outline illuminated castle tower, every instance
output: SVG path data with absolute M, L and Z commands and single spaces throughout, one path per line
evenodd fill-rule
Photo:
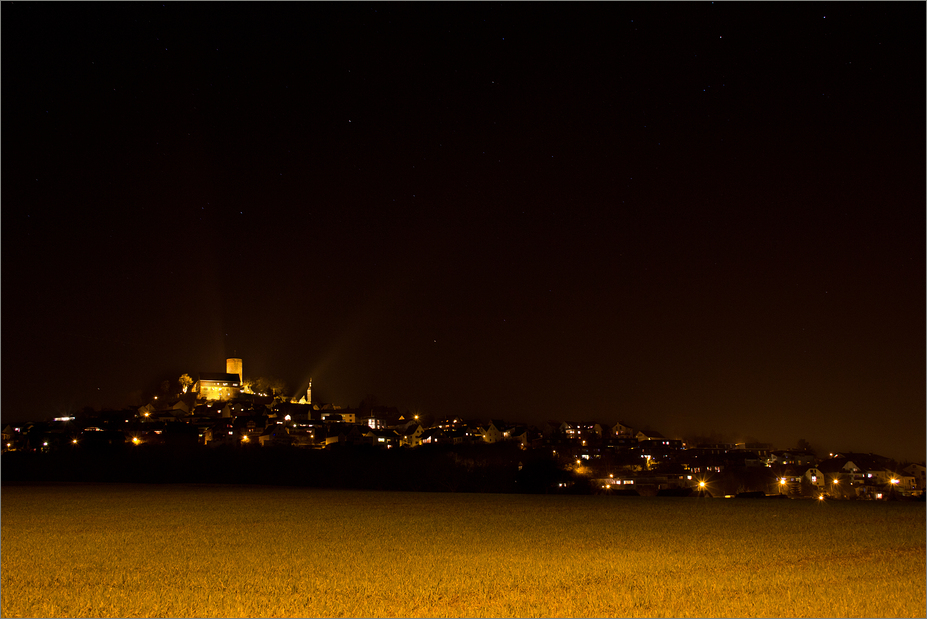
M 242 381 L 242 358 L 228 358 L 226 363 L 227 367 L 227 374 L 237 374 L 239 378 L 239 381 Z
M 310 377 L 309 385 L 307 389 L 306 400 L 306 404 L 311 404 L 311 386 L 312 380 Z

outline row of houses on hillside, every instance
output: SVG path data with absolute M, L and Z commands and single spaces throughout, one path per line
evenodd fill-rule
M 778 491 L 787 494 L 812 492 L 875 497 L 888 486 L 905 493 L 924 490 L 923 467 L 897 472 L 888 460 L 871 454 L 842 454 L 819 460 L 813 453 L 799 450 L 774 450 L 769 443 L 726 443 L 690 445 L 649 429 L 640 430 L 620 421 L 614 424 L 551 420 L 537 428 L 496 418 L 484 419 L 445 418 L 427 426 L 417 415 L 387 406 L 347 408 L 331 404 L 283 402 L 254 393 L 230 400 L 205 400 L 192 392 L 172 401 L 155 400 L 134 410 L 104 411 L 87 416 L 62 418 L 43 425 L 39 433 L 8 425 L 3 431 L 3 450 L 53 450 L 64 446 L 170 444 L 284 446 L 314 449 L 328 449 L 352 445 L 370 445 L 388 449 L 440 445 L 490 444 L 509 441 L 525 449 L 546 449 L 563 466 L 583 466 L 604 479 L 616 479 L 610 475 L 652 476 L 665 475 L 688 482 L 732 471 L 764 471 L 767 476 L 774 474 Z

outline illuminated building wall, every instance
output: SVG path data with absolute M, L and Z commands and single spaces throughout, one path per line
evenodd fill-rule
M 233 399 L 239 397 L 241 393 L 241 385 L 238 374 L 232 373 L 200 373 L 200 377 L 195 386 L 195 391 L 199 393 L 199 398 L 209 400 L 224 400 Z

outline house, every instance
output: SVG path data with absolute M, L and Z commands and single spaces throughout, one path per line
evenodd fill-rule
M 168 409 L 151 413 L 146 419 L 156 422 L 171 422 L 183 417 L 187 414 L 182 410 Z
M 170 406 L 174 410 L 180 410 L 184 412 L 184 414 L 189 415 L 192 409 L 189 403 L 184 399 L 180 399 Z
M 401 436 L 396 430 L 390 429 L 370 429 L 363 435 L 370 440 L 373 445 L 388 448 L 399 447 Z
M 614 425 L 610 429 L 612 437 L 633 438 L 636 433 L 635 429 L 620 421 Z
M 811 467 L 803 466 L 787 466 L 776 479 L 776 483 L 778 494 L 801 495 L 802 493 L 803 480 L 810 479 L 806 476 L 807 470 Z
M 563 421 L 558 428 L 558 432 L 562 432 L 562 436 L 570 441 L 582 444 L 598 441 L 608 431 L 600 423 L 589 421 L 581 422 Z
M 371 429 L 367 426 L 362 424 L 326 423 L 324 430 L 324 438 L 322 438 L 322 430 L 316 431 L 317 442 L 322 443 L 327 447 L 346 445 L 374 445 L 374 436 L 367 435 Z
M 411 447 L 416 447 L 420 446 L 422 441 L 421 438 L 425 432 L 425 430 L 421 424 L 416 423 L 414 426 L 409 426 L 400 432 L 400 445 L 405 445 Z
M 604 448 L 615 453 L 624 453 L 638 449 L 638 440 L 632 436 L 623 435 L 610 438 L 604 443 Z
M 292 440 L 289 434 L 288 429 L 284 423 L 268 424 L 258 438 L 261 446 L 288 446 L 292 444 Z
M 820 493 L 829 492 L 833 494 L 839 484 L 839 479 L 837 475 L 833 474 L 829 475 L 817 467 L 809 467 L 804 474 L 805 479 Z
M 545 438 L 553 440 L 563 439 L 566 438 L 569 425 L 565 422 L 557 420 L 548 420 L 542 427 L 542 432 Z
M 260 437 L 263 433 L 267 424 L 266 418 L 260 415 L 240 415 L 234 419 L 232 424 L 234 435 L 239 438 L 243 442 L 258 441 Z
M 521 446 L 522 449 L 527 449 L 529 445 L 529 435 L 527 426 L 523 425 L 518 425 L 507 428 L 503 433 L 503 440 L 518 442 Z
M 143 419 L 150 418 L 151 414 L 155 412 L 156 409 L 153 403 L 148 403 L 148 404 L 141 406 L 137 409 L 137 413 L 138 417 Z
M 773 446 L 769 443 L 751 442 L 739 442 L 734 444 L 734 449 L 750 451 L 754 452 L 765 462 L 773 450 Z
M 667 439 L 660 432 L 649 430 L 640 430 L 635 434 L 635 438 L 640 442 L 651 440 L 657 440 L 661 441 Z
M 914 491 L 925 492 L 925 483 L 927 483 L 925 479 L 925 465 L 916 463 L 909 465 L 902 470 L 902 472 L 914 478 L 915 482 L 914 487 Z
M 777 450 L 770 453 L 766 463 L 770 466 L 779 465 L 805 466 L 806 467 L 814 465 L 816 461 L 815 455 L 809 452 L 789 450 Z
M 12 441 L 14 436 L 14 431 L 11 425 L 8 424 L 3 428 L 2 433 L 2 450 L 12 449 L 13 445 Z
M 319 442 L 327 448 L 347 443 L 347 428 L 343 427 L 339 425 L 326 425 L 324 429 L 324 433 L 320 434 L 320 438 Z
M 320 426 L 313 426 L 303 427 L 302 426 L 289 428 L 289 433 L 292 441 L 291 445 L 295 447 L 310 448 L 316 448 L 324 445 L 324 428 Z M 317 436 L 321 438 L 321 442 L 316 440 Z
M 485 422 L 474 420 L 470 420 L 465 422 L 468 438 L 474 442 L 479 442 L 494 443 L 503 440 L 503 433 L 502 429 L 504 426 L 500 420 L 490 420 Z
M 234 435 L 234 427 L 230 419 L 222 419 L 224 420 L 215 421 L 203 429 L 203 444 L 214 446 L 236 442 L 236 438 Z
M 288 418 L 292 420 L 308 421 L 313 419 L 313 407 L 307 404 L 281 403 L 275 407 L 278 419 L 286 420 Z M 317 411 L 314 419 L 321 419 Z
M 456 429 L 466 428 L 466 423 L 462 418 L 454 416 L 456 417 L 447 417 L 438 423 L 434 426 L 443 430 Z
M 401 415 L 397 407 L 375 406 L 355 416 L 358 422 L 373 429 L 381 429 L 398 425 Z
M 896 484 L 896 488 L 902 495 L 907 496 L 918 494 L 917 489 L 917 479 L 914 475 L 899 474 L 893 478 L 890 482 Z
M 419 443 L 422 445 L 436 444 L 441 443 L 444 434 L 444 430 L 438 427 L 434 427 L 424 430 L 423 432 L 419 437 Z
M 639 439 L 637 440 L 639 447 L 643 448 L 673 450 L 678 450 L 682 449 L 683 445 L 682 441 L 679 439 L 653 438 L 643 439 L 644 440 Z

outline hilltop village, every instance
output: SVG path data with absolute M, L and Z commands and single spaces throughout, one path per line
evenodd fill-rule
M 372 452 L 395 450 L 438 450 L 453 457 L 457 469 L 472 471 L 494 446 L 522 456 L 509 458 L 520 474 L 528 461 L 533 471 L 543 467 L 546 472 L 535 492 L 593 492 L 642 495 L 766 496 L 885 500 L 892 498 L 925 496 L 925 463 L 899 463 L 875 454 L 843 452 L 818 457 L 809 449 L 777 449 L 766 443 L 723 443 L 688 445 L 682 439 L 665 437 L 659 432 L 634 428 L 619 421 L 611 423 L 552 420 L 539 427 L 496 419 L 467 419 L 452 417 L 437 420 L 364 401 L 357 409 L 312 401 L 311 385 L 299 399 L 262 391 L 243 379 L 241 358 L 230 358 L 224 373 L 201 372 L 196 381 L 183 374 L 176 397 L 154 399 L 136 409 L 95 412 L 57 418 L 45 423 L 6 424 L 2 431 L 3 453 L 56 454 L 124 449 L 143 451 L 167 448 L 239 450 L 243 453 L 259 449 L 362 453 L 369 462 Z

